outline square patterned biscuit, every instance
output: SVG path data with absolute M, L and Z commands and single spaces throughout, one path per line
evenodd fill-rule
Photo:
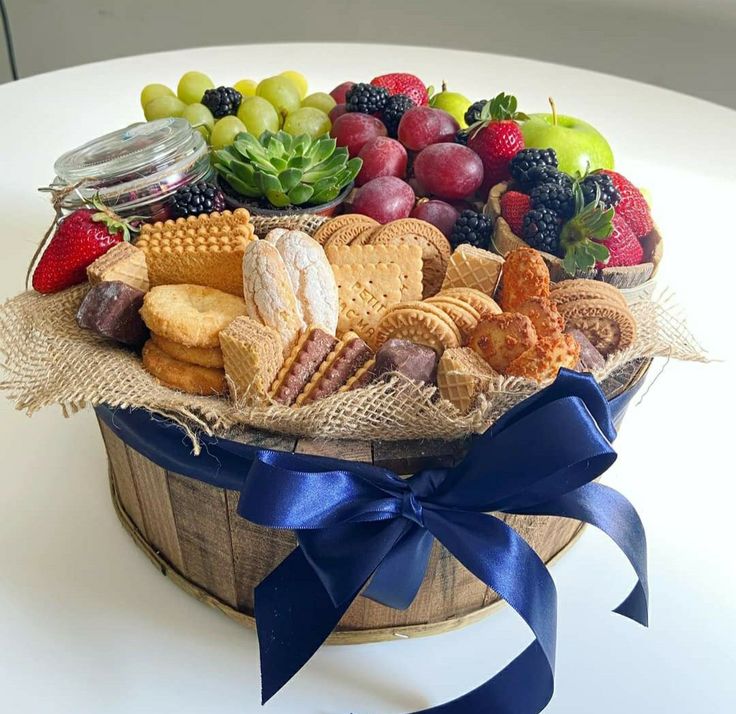
M 402 282 L 400 265 L 393 263 L 370 263 L 368 264 L 334 265 L 333 269 L 338 288 L 340 311 L 338 323 L 338 336 L 352 330 L 367 343 L 372 343 L 377 322 L 390 306 L 400 303 L 402 296 Z
M 401 271 L 402 287 L 401 301 L 413 301 L 421 299 L 423 287 L 422 268 L 422 250 L 420 245 L 406 245 L 361 245 L 327 246 L 326 251 L 328 259 L 333 265 L 374 264 L 394 263 L 399 265 Z
M 503 258 L 489 251 L 466 244 L 461 244 L 453 253 L 450 259 L 442 286 L 443 290 L 448 288 L 465 287 L 476 289 L 492 297 L 499 281 L 504 260 Z

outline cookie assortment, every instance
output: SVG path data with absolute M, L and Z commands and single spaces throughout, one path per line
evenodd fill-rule
M 553 379 L 560 368 L 600 370 L 608 356 L 633 344 L 637 326 L 620 291 L 609 285 L 584 278 L 552 284 L 547 266 L 538 251 L 523 246 L 504 257 L 464 242 L 453 250 L 442 231 L 419 218 L 402 218 L 382 225 L 359 214 L 344 214 L 323 223 L 313 234 L 278 227 L 258 238 L 245 208 L 144 225 L 135 244 L 119 243 L 87 267 L 90 290 L 78 313 L 79 325 L 141 351 L 143 367 L 165 386 L 199 395 L 225 395 L 242 406 L 277 404 L 298 409 L 339 392 L 353 391 L 394 373 L 421 384 L 437 385 L 439 394 L 463 413 L 503 375 L 543 382 Z

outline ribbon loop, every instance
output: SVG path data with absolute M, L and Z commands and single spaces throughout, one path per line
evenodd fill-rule
M 401 515 L 405 518 L 413 522 L 424 529 L 425 526 L 424 522 L 423 507 L 411 489 L 408 489 L 403 495 L 401 503 Z

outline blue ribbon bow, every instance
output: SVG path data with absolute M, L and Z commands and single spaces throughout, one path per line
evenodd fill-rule
M 152 420 L 148 411 L 96 408 L 98 415 L 129 445 L 164 468 L 226 489 L 241 490 L 238 514 L 265 527 L 295 529 L 299 545 L 255 590 L 255 612 L 261 658 L 263 702 L 273 696 L 315 653 L 359 593 L 395 608 L 408 608 L 422 583 L 434 538 L 441 542 L 460 562 L 512 606 L 532 630 L 535 640 L 502 671 L 473 691 L 446 704 L 423 710 L 437 714 L 538 714 L 552 698 L 556 637 L 556 590 L 546 566 L 517 532 L 490 512 L 566 517 L 595 525 L 609 535 L 630 560 L 639 581 L 615 612 L 647 625 L 646 541 L 641 521 L 630 503 L 616 491 L 594 482 L 614 461 L 615 417 L 620 418 L 636 390 L 632 389 L 608 403 L 592 376 L 561 369 L 555 382 L 511 409 L 484 434 L 476 438 L 463 461 L 453 468 L 423 470 L 405 480 L 388 470 L 361 463 L 271 451 L 202 435 L 204 452 L 197 458 L 185 447 L 180 430 L 170 423 Z

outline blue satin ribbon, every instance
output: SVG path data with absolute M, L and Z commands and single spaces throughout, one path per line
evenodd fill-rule
M 266 702 L 308 662 L 359 593 L 400 610 L 410 606 L 424 577 L 435 537 L 470 571 L 500 596 L 524 619 L 535 640 L 503 670 L 471 692 L 451 702 L 422 711 L 446 714 L 539 714 L 553 694 L 556 639 L 556 591 L 547 567 L 517 532 L 490 512 L 559 516 L 587 522 L 606 532 L 627 556 L 637 576 L 637 586 L 615 611 L 646 626 L 647 616 L 646 544 L 642 524 L 630 503 L 614 490 L 593 482 L 614 462 L 615 423 L 633 395 L 631 391 L 608 403 L 592 376 L 562 370 L 553 384 L 517 405 L 474 441 L 463 461 L 453 468 L 423 470 L 406 479 L 386 469 L 367 464 L 257 449 L 230 441 L 206 439 L 204 454 L 218 462 L 213 470 L 181 456 L 181 432 L 175 429 L 161 436 L 178 456 L 161 464 L 161 446 L 141 437 L 140 426 L 105 409 L 97 412 L 126 442 L 164 467 L 221 487 L 241 489 L 238 514 L 257 525 L 296 530 L 299 545 L 255 590 L 255 612 L 261 660 L 262 702 Z

